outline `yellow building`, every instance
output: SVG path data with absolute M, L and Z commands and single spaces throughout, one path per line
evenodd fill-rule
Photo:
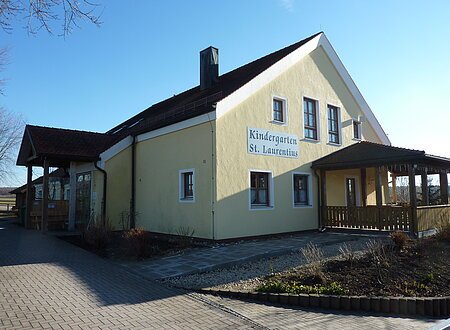
M 441 173 L 441 187 L 445 187 L 450 160 L 407 151 L 407 156 L 400 153 L 406 149 L 392 148 L 388 138 L 323 32 L 310 37 L 222 75 L 218 72 L 218 49 L 210 47 L 200 52 L 200 85 L 156 104 L 103 134 L 96 133 L 27 126 L 17 165 L 31 166 L 55 166 L 68 168 L 71 176 L 68 227 L 73 230 L 77 223 L 84 224 L 105 214 L 115 228 L 142 227 L 151 232 L 187 235 L 216 240 L 318 229 L 333 222 L 348 227 L 371 228 L 371 224 L 363 224 L 352 210 L 364 207 L 366 219 L 372 217 L 369 205 L 376 205 L 378 214 L 373 227 L 390 229 L 391 218 L 380 216 L 381 207 L 395 201 L 389 193 L 388 182 L 394 175 L 407 175 L 412 165 L 413 174 Z M 342 159 L 348 166 L 330 161 L 329 155 L 346 155 L 351 158 L 352 145 L 358 145 L 358 155 L 368 151 L 379 153 L 379 159 L 371 159 L 370 155 L 351 164 Z M 411 201 L 411 209 L 396 208 L 395 225 L 409 231 L 418 215 L 410 211 L 417 206 Z M 448 204 L 448 197 L 442 188 L 442 204 Z

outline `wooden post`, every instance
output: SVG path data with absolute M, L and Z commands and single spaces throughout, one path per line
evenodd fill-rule
M 448 184 L 448 180 L 447 173 L 445 172 L 441 173 L 440 174 L 440 190 L 441 200 L 441 204 L 445 204 L 443 205 L 449 204 Z
M 366 168 L 362 168 L 360 169 L 361 183 L 361 192 L 362 202 L 362 206 L 365 207 L 367 206 L 367 177 Z
M 31 228 L 31 213 L 33 198 L 32 174 L 32 166 L 28 164 L 27 169 L 27 181 L 26 204 L 25 225 L 24 223 L 25 228 Z
M 421 181 L 422 199 L 422 204 L 420 205 L 429 205 L 429 197 L 428 190 L 427 173 L 425 169 L 425 172 L 421 174 Z
M 376 198 L 376 204 L 378 211 L 378 223 L 379 231 L 383 229 L 382 217 L 381 216 L 382 200 L 382 196 L 381 175 L 381 167 L 377 165 L 375 173 L 375 178 Z
M 394 174 L 392 174 L 392 203 L 397 204 L 398 200 L 397 193 L 396 184 L 396 180 L 397 176 Z
M 49 184 L 49 162 L 47 158 L 44 158 L 43 170 L 43 184 L 42 215 L 42 226 L 41 230 L 44 232 L 47 231 L 48 227 L 48 206 Z
M 411 212 L 410 227 L 411 225 L 410 231 L 414 234 L 416 234 L 418 230 L 417 217 L 417 196 L 416 191 L 415 174 L 415 170 L 414 165 L 410 164 L 408 166 L 409 186 L 410 204 Z
M 321 169 L 320 174 L 320 181 L 321 187 L 320 191 L 321 209 L 321 214 L 319 226 L 321 228 L 327 225 L 328 222 L 327 217 L 327 207 L 326 186 L 326 171 Z
M 71 161 L 70 165 L 69 174 L 70 185 L 69 196 L 69 212 L 68 227 L 68 231 L 74 231 L 75 229 L 76 215 L 76 178 L 75 163 Z

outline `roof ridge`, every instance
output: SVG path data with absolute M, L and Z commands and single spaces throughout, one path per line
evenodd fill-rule
M 72 129 L 55 127 L 46 126 L 36 125 L 27 124 L 26 127 L 37 128 L 49 129 L 61 131 L 67 131 L 72 132 L 85 133 L 102 135 L 109 136 L 113 136 L 112 134 L 108 133 L 97 132 L 85 130 Z

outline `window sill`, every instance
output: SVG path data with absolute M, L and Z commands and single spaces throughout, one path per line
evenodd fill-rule
M 293 208 L 303 209 L 306 208 L 314 208 L 312 207 L 314 206 L 310 205 L 294 204 Z
M 252 205 L 251 207 L 250 205 L 250 209 L 251 211 L 268 210 L 273 210 L 274 208 L 273 206 L 269 206 L 259 205 L 261 206 L 256 205 Z
M 343 145 L 341 143 L 337 143 L 329 142 L 326 144 L 332 146 L 336 147 L 340 147 Z
M 179 201 L 181 203 L 194 203 L 195 201 L 195 199 L 193 198 L 180 198 Z
M 314 143 L 320 143 L 320 140 L 317 140 L 308 138 L 304 138 L 300 140 L 303 142 Z
M 352 138 L 353 141 L 362 141 L 362 139 L 360 138 Z
M 281 126 L 287 126 L 287 122 L 283 121 L 282 121 L 273 120 L 269 122 L 272 124 L 275 124 Z

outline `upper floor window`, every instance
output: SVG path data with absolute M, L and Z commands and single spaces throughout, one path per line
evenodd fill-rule
M 181 170 L 179 176 L 179 197 L 180 201 L 184 201 L 193 202 L 194 200 L 195 186 L 195 176 L 193 168 L 188 170 Z
M 273 98 L 273 121 L 279 123 L 285 123 L 286 121 L 286 101 L 282 99 L 278 98 Z
M 328 130 L 329 142 L 335 144 L 340 144 L 339 123 L 339 108 L 331 105 L 328 105 Z
M 361 129 L 361 121 L 353 120 L 353 138 L 359 140 L 361 140 L 362 136 Z
M 304 98 L 304 132 L 305 138 L 314 140 L 318 140 L 318 136 L 317 113 L 317 101 L 308 98 Z

